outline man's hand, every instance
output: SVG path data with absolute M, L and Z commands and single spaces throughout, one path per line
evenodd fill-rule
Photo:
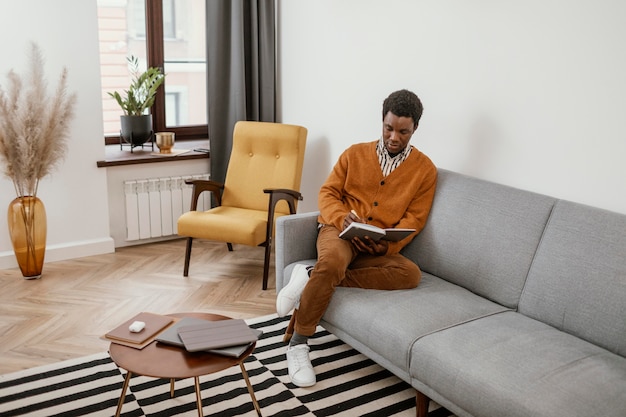
M 353 210 L 347 214 L 344 219 L 343 224 L 343 229 L 345 230 L 352 222 L 366 223 L 360 219 L 354 210 Z
M 377 242 L 372 239 L 368 236 L 366 236 L 362 239 L 358 238 L 359 237 L 354 237 L 350 242 L 361 252 L 368 253 L 371 255 L 382 256 L 386 254 L 388 249 L 388 242 L 385 240 L 381 240 Z
M 388 242 L 383 240 L 376 242 L 366 235 L 363 239 L 356 237 L 351 240 L 351 242 L 359 252 L 368 253 L 372 255 L 381 256 L 386 254 L 388 249 Z M 352 211 L 345 216 L 343 224 L 344 231 L 352 222 L 367 223 L 361 219 L 353 209 Z

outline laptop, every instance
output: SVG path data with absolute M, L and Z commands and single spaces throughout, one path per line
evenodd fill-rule
M 179 329 L 186 327 L 205 324 L 207 320 L 190 317 L 184 317 L 164 331 L 162 332 L 155 338 L 158 342 L 183 348 L 185 348 L 185 345 L 179 335 Z M 216 349 L 209 349 L 208 352 L 230 357 L 239 357 L 255 342 L 250 342 L 245 344 Z M 263 332 L 259 329 L 249 329 L 259 338 Z

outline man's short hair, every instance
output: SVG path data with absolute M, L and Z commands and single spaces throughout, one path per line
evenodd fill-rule
M 410 117 L 414 120 L 414 125 L 417 125 L 423 113 L 423 106 L 420 100 L 416 94 L 403 88 L 402 90 L 396 91 L 390 94 L 384 101 L 382 114 L 383 120 L 387 113 L 391 111 L 395 115 L 399 117 Z

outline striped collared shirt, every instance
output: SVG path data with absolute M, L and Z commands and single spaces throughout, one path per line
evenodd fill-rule
M 404 162 L 410 153 L 412 148 L 410 144 L 408 144 L 403 151 L 394 157 L 391 157 L 388 153 L 384 145 L 384 141 L 382 136 L 377 145 L 376 150 L 381 168 L 383 177 L 386 177 L 403 162 Z

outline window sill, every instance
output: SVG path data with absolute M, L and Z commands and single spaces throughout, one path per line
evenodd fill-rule
M 175 141 L 174 150 L 188 150 L 188 152 L 177 154 L 159 154 L 159 150 L 154 143 L 154 151 L 148 142 L 144 147 L 136 147 L 131 150 L 129 144 L 121 148 L 119 144 L 105 146 L 105 159 L 97 162 L 97 167 L 105 167 L 162 162 L 176 161 L 194 159 L 209 159 L 209 153 L 197 151 L 197 149 L 208 149 L 209 145 L 209 140 L 192 140 L 188 141 Z

